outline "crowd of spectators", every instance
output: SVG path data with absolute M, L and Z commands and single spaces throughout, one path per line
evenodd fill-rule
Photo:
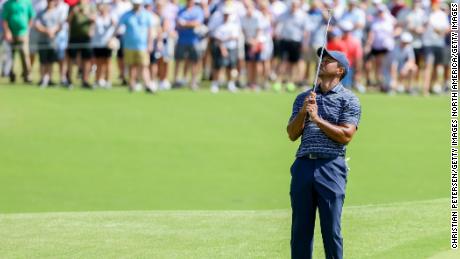
M 145 90 L 149 92 L 185 87 L 196 90 L 204 80 L 211 80 L 210 90 L 215 94 L 224 87 L 233 92 L 243 88 L 255 90 L 294 91 L 299 87 L 313 85 L 317 63 L 316 50 L 326 42 L 328 49 L 343 51 L 349 59 L 351 70 L 343 80 L 344 86 L 363 92 L 373 89 L 389 93 L 404 92 L 411 94 L 437 94 L 449 89 L 450 55 L 450 3 L 439 0 L 388 1 L 376 0 L 308 0 L 187 0 L 182 4 L 174 0 L 0 0 L 2 21 L 0 58 L 1 74 L 13 82 L 17 81 L 14 65 L 15 53 L 19 53 L 23 82 L 32 83 L 31 72 L 37 56 L 40 70 L 39 86 L 44 87 L 55 85 L 52 65 L 58 64 L 60 85 L 71 88 L 78 77 L 83 88 L 110 88 L 115 77 L 132 91 Z M 331 23 L 325 39 L 328 16 L 332 15 Z M 112 72 L 112 63 L 116 61 L 117 72 L 116 77 Z

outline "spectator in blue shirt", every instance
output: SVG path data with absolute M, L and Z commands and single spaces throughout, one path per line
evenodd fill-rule
M 199 62 L 202 56 L 202 48 L 200 44 L 201 36 L 199 32 L 203 25 L 205 17 L 203 9 L 195 4 L 194 0 L 187 0 L 185 7 L 181 8 L 178 14 L 176 24 L 176 29 L 178 33 L 178 39 L 175 51 L 175 60 L 176 58 L 174 77 L 175 85 L 178 85 L 179 66 L 185 62 L 184 69 L 184 76 L 186 76 L 186 71 L 185 67 L 189 64 L 191 64 L 191 88 L 195 91 L 198 87 L 197 77 L 199 66 Z
M 142 0 L 132 0 L 133 8 L 132 10 L 125 13 L 121 18 L 118 26 L 124 25 L 126 29 L 122 37 L 124 52 L 124 64 L 129 67 L 129 86 L 131 91 L 137 91 L 141 89 L 137 83 L 138 73 L 141 71 L 146 91 L 152 93 L 156 91 L 156 86 L 152 83 L 148 67 L 150 62 L 150 58 L 149 54 L 153 49 L 153 44 L 154 34 L 153 29 L 154 23 L 152 14 L 145 10 L 142 5 L 145 2 Z

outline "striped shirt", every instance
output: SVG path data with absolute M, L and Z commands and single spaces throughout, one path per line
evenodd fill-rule
M 323 119 L 335 125 L 352 124 L 358 126 L 361 114 L 361 109 L 359 100 L 350 90 L 346 89 L 340 83 L 327 93 L 322 93 L 319 85 L 316 89 L 318 110 L 318 115 Z M 338 143 L 326 136 L 317 125 L 309 120 L 306 120 L 302 136 L 301 137 L 301 142 L 295 157 L 302 157 L 311 154 L 315 154 L 333 156 L 344 156 L 346 151 L 346 145 Z M 289 121 L 293 120 L 301 109 L 305 99 L 309 95 L 312 90 L 309 90 L 298 95 L 294 102 L 293 107 L 292 114 Z

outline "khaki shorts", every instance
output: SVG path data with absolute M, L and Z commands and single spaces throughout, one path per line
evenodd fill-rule
M 135 50 L 124 49 L 124 61 L 127 66 L 136 65 L 148 66 L 150 63 L 149 55 L 148 55 L 147 51 Z

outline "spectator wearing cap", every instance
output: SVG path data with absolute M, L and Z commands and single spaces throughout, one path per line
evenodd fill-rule
M 183 73 L 186 77 L 186 67 L 191 64 L 191 81 L 190 86 L 192 90 L 197 90 L 199 86 L 198 83 L 198 77 L 199 67 L 202 55 L 201 37 L 197 29 L 202 26 L 204 22 L 205 16 L 203 9 L 199 6 L 195 4 L 194 0 L 187 0 L 185 7 L 181 8 L 178 14 L 176 22 L 176 29 L 178 34 L 178 38 L 175 50 L 175 60 L 174 81 L 176 86 L 180 85 L 179 78 L 179 69 L 181 65 L 184 65 Z
M 277 76 L 277 72 L 279 72 L 280 64 L 281 64 L 280 47 L 280 41 L 276 36 L 275 32 L 274 30 L 272 34 L 273 48 L 273 54 L 271 66 L 272 70 L 270 76 L 270 80 L 275 80 Z M 280 17 L 289 10 L 289 6 L 284 1 L 276 0 L 270 0 L 270 11 L 273 18 L 273 26 L 276 26 L 276 24 Z
M 111 88 L 111 71 L 110 60 L 112 56 L 112 49 L 110 45 L 114 39 L 111 37 L 114 35 L 117 22 L 115 17 L 110 13 L 110 0 L 100 0 L 97 3 L 97 17 L 95 21 L 94 28 L 94 34 L 91 43 L 93 47 L 93 52 L 97 68 L 96 73 L 95 87 Z
M 263 87 L 266 91 L 269 87 L 268 79 L 270 78 L 271 72 L 271 58 L 273 57 L 274 47 L 272 35 L 273 35 L 273 30 L 272 26 L 273 22 L 273 17 L 269 7 L 269 2 L 266 0 L 262 0 L 260 3 L 260 10 L 262 15 L 261 22 L 261 37 L 260 39 L 262 43 L 261 62 L 262 60 L 263 75 L 264 83 Z
M 67 21 L 68 17 L 69 10 L 69 6 L 62 0 L 58 0 L 57 6 L 56 8 L 61 15 L 60 24 L 60 29 L 57 33 L 55 39 L 55 43 L 57 54 L 57 58 L 59 69 L 60 78 L 60 82 L 61 86 L 67 87 L 69 84 L 67 76 L 66 66 L 65 61 L 66 55 L 66 51 L 68 47 L 68 43 L 69 29 Z
M 159 33 L 158 44 L 155 45 L 156 50 L 155 50 L 158 66 L 159 90 L 169 90 L 171 87 L 170 81 L 168 79 L 169 63 L 173 56 L 174 48 L 174 39 L 176 36 L 175 27 L 174 29 L 175 19 L 175 15 L 177 14 L 177 10 L 174 10 L 175 5 L 167 0 L 160 0 L 156 2 L 156 6 L 155 11 L 160 19 L 160 24 Z
M 150 50 L 149 55 L 150 63 L 149 68 L 151 80 L 151 83 L 156 90 L 158 87 L 158 73 L 159 69 L 158 68 L 159 60 L 162 54 L 161 49 L 163 49 L 162 30 L 160 18 L 158 14 L 154 5 L 154 0 L 144 0 L 144 7 L 147 12 L 151 15 L 152 19 L 152 32 L 154 40 L 153 41 L 153 48 Z
M 416 74 L 417 70 L 418 70 L 415 59 L 415 55 L 412 43 L 413 38 L 411 34 L 407 32 L 401 34 L 400 40 L 400 44 L 394 48 L 390 54 L 391 77 L 390 86 L 390 92 L 395 91 L 401 92 L 404 91 L 409 94 L 414 93 L 414 89 L 412 84 L 415 82 Z
M 224 16 L 223 12 L 225 8 L 225 10 L 232 11 L 228 18 L 232 22 L 240 28 L 238 43 L 238 63 L 240 58 L 240 39 L 242 34 L 241 29 L 241 21 L 237 11 L 238 6 L 235 6 L 235 1 L 223 1 L 219 3 L 214 2 L 214 11 L 211 15 L 207 24 L 209 31 L 208 35 L 209 39 L 207 48 L 206 52 L 204 56 L 204 72 L 203 78 L 208 79 L 208 78 L 214 81 L 219 81 L 216 77 L 218 73 L 215 68 L 215 60 L 220 54 L 219 43 L 215 36 L 218 27 L 220 27 L 224 22 Z M 244 53 L 244 47 L 243 49 L 243 55 Z M 244 6 L 241 7 L 244 9 Z
M 302 49 L 302 42 L 308 38 L 308 32 L 306 27 L 307 21 L 306 13 L 301 8 L 301 3 L 297 0 L 292 0 L 289 11 L 279 17 L 276 27 L 275 32 L 276 37 L 280 40 L 279 45 L 280 49 L 281 65 L 278 74 L 279 76 L 278 81 L 273 84 L 274 91 L 280 91 L 282 88 L 282 81 L 288 91 L 294 91 L 296 87 L 293 81 L 297 79 L 298 71 L 298 65 L 301 57 Z
M 125 31 L 122 38 L 124 50 L 124 62 L 129 71 L 129 87 L 130 91 L 138 91 L 143 88 L 137 82 L 139 72 L 141 74 L 146 92 L 153 93 L 157 90 L 156 85 L 152 83 L 149 68 L 150 59 L 149 54 L 153 48 L 154 32 L 154 20 L 151 13 L 143 8 L 144 0 L 132 0 L 133 8 L 122 16 L 118 26 L 125 26 Z
M 425 52 L 426 62 L 426 66 L 424 78 L 424 84 L 423 91 L 424 95 L 428 95 L 430 93 L 436 93 L 436 90 L 441 90 L 434 87 L 438 80 L 438 71 L 443 65 L 443 50 L 446 46 L 445 38 L 450 28 L 447 14 L 440 7 L 440 0 L 432 0 L 431 11 L 426 21 L 425 26 L 426 29 L 422 37 Z
M 67 51 L 68 59 L 68 73 L 69 87 L 72 83 L 72 76 L 73 64 L 77 62 L 79 57 L 80 62 L 79 66 L 82 72 L 82 87 L 86 89 L 92 89 L 92 87 L 89 83 L 89 78 L 91 67 L 92 52 L 91 43 L 91 29 L 96 19 L 96 10 L 89 0 L 81 0 L 71 8 L 68 18 L 69 29 L 69 45 Z
M 39 48 L 38 44 L 38 40 L 39 34 L 36 29 L 34 25 L 33 24 L 30 28 L 29 35 L 29 53 L 31 68 L 32 70 L 34 65 L 36 56 L 38 56 L 38 48 Z M 35 0 L 33 1 L 32 2 L 33 9 L 36 14 L 37 14 L 47 8 L 48 2 L 47 0 Z M 35 17 L 33 22 L 34 24 L 35 22 Z
M 422 36 L 425 30 L 425 25 L 427 17 L 427 12 L 423 9 L 422 5 L 421 0 L 414 0 L 410 9 L 407 14 L 406 19 L 401 22 L 406 25 L 405 29 L 413 36 L 412 45 L 414 49 L 416 64 L 418 68 L 417 73 L 414 84 L 418 82 L 420 78 L 420 71 L 421 71 L 424 58 L 424 52 L 423 47 Z
M 245 2 L 246 11 L 246 15 L 242 17 L 241 22 L 244 38 L 245 43 L 244 48 L 248 82 L 249 87 L 254 90 L 259 89 L 260 81 L 260 76 L 262 73 L 262 64 L 261 55 L 263 50 L 262 33 L 262 14 L 255 8 L 253 3 L 249 1 Z
M 347 21 L 352 23 L 353 28 L 352 29 L 353 34 L 356 38 L 362 42 L 364 42 L 364 30 L 366 23 L 366 15 L 364 10 L 360 7 L 359 2 L 358 0 L 351 0 L 349 1 L 348 2 L 348 8 L 340 19 L 338 24 L 341 24 Z
M 238 73 L 236 69 L 238 60 L 238 41 L 241 30 L 238 24 L 234 23 L 229 19 L 232 14 L 232 10 L 227 6 L 222 9 L 224 20 L 224 22 L 216 28 L 214 35 L 216 42 L 217 49 L 213 61 L 214 72 L 213 79 L 214 79 L 211 85 L 211 92 L 216 94 L 219 90 L 219 79 L 222 75 L 223 69 L 226 69 L 227 87 L 230 92 L 235 92 L 237 89 L 235 83 Z
M 38 33 L 37 40 L 39 56 L 40 66 L 40 72 L 41 78 L 39 83 L 40 87 L 47 87 L 50 83 L 52 86 L 51 79 L 52 66 L 57 60 L 57 51 L 56 47 L 54 43 L 56 35 L 60 31 L 62 22 L 62 16 L 57 8 L 58 0 L 48 0 L 46 8 L 38 13 L 34 25 Z
M 371 24 L 370 29 L 364 50 L 365 54 L 369 57 L 366 63 L 366 68 L 367 84 L 372 85 L 370 80 L 371 68 L 372 62 L 374 69 L 374 79 L 378 81 L 373 84 L 378 86 L 383 89 L 384 84 L 383 71 L 383 64 L 387 55 L 394 47 L 394 32 L 395 20 L 388 13 L 386 6 L 382 4 L 377 4 L 377 15 Z
M 308 19 L 306 26 L 306 30 L 308 31 L 308 36 L 305 40 L 304 43 L 307 47 L 304 48 L 303 58 L 306 65 L 304 76 L 304 80 L 307 81 L 311 74 L 312 69 L 316 73 L 316 65 L 317 61 L 316 50 L 325 44 L 325 34 L 328 17 L 328 12 L 322 1 L 317 0 L 313 0 L 310 8 L 307 13 Z M 309 82 L 304 82 L 307 84 Z
M 342 41 L 345 47 L 345 54 L 348 60 L 350 65 L 350 69 L 346 76 L 342 81 L 343 85 L 346 87 L 355 87 L 359 92 L 364 93 L 366 90 L 365 85 L 361 84 L 360 80 L 362 72 L 362 65 L 363 55 L 362 44 L 360 40 L 354 36 L 353 31 L 354 25 L 349 21 L 345 21 L 339 25 L 343 32 Z
M 123 85 L 127 85 L 126 74 L 126 68 L 123 59 L 124 59 L 124 55 L 123 51 L 124 49 L 122 37 L 125 31 L 125 25 L 120 25 L 122 26 L 118 26 L 118 30 L 116 31 L 115 35 L 119 43 L 119 47 L 117 51 L 117 65 L 119 73 L 118 77 L 121 81 Z M 132 3 L 128 0 L 114 0 L 111 9 L 111 13 L 114 17 L 118 23 L 124 14 L 132 9 Z
M 22 75 L 24 82 L 28 83 L 32 82 L 30 77 L 31 67 L 29 53 L 29 30 L 33 23 L 32 19 L 36 16 L 30 0 L 7 0 L 3 6 L 2 12 L 4 37 L 7 42 L 11 43 L 12 47 L 12 57 L 14 61 L 14 53 L 19 50 L 22 68 Z M 15 82 L 14 66 L 14 62 L 10 73 L 10 82 Z

